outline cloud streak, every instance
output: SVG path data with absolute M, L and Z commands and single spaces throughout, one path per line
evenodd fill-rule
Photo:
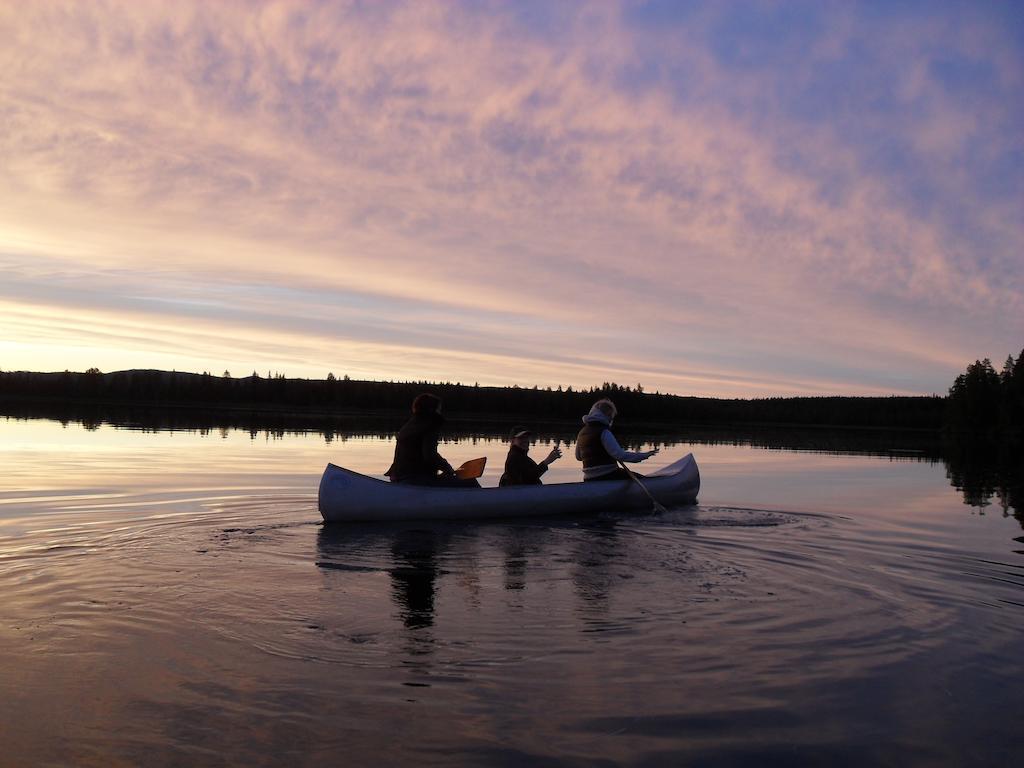
M 105 370 L 152 350 L 152 367 L 214 366 L 218 358 L 320 377 L 330 370 L 382 378 L 435 378 L 496 384 L 585 385 L 615 379 L 683 393 L 733 395 L 942 391 L 966 360 L 1014 351 L 1024 337 L 1020 46 L 1001 18 L 956 4 L 923 20 L 904 11 L 885 17 L 844 5 L 764 12 L 753 26 L 714 3 L 658 16 L 657 4 L 567 4 L 545 10 L 440 3 L 94 4 L 42 2 L 0 17 L 0 238 L 5 313 L 33 312 L 33 328 L 5 321 L 6 367 L 61 367 L 69 346 L 87 350 Z M 186 327 L 204 354 L 182 352 L 174 333 Z M 110 338 L 119 321 L 148 331 Z

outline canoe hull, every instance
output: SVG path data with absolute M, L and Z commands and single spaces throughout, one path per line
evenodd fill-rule
M 652 502 L 637 484 L 629 480 L 485 488 L 442 488 L 394 484 L 363 475 L 328 463 L 319 486 L 319 509 L 326 522 L 388 521 L 441 519 L 458 520 L 523 517 L 561 514 L 565 515 L 650 507 Z M 700 487 L 699 473 L 694 456 L 689 455 L 641 481 L 662 505 L 694 504 Z

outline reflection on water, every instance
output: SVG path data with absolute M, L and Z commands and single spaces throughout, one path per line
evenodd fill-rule
M 358 412 L 333 415 L 264 411 L 242 408 L 205 411 L 191 408 L 153 408 L 119 405 L 60 403 L 8 403 L 1 404 L 0 415 L 23 420 L 53 420 L 65 425 L 79 425 L 93 432 L 103 425 L 148 432 L 188 432 L 225 437 L 231 431 L 246 432 L 252 437 L 282 438 L 286 436 L 320 435 L 326 443 L 364 437 L 391 439 L 405 419 L 405 414 L 371 414 Z M 698 425 L 686 426 L 667 424 L 660 428 L 631 426 L 627 420 L 618 426 L 623 444 L 633 447 L 643 442 L 666 447 L 682 444 L 736 446 L 811 451 L 815 452 L 907 457 L 934 461 L 941 457 L 941 442 L 938 436 L 927 432 L 756 426 L 721 429 Z M 500 416 L 469 421 L 452 414 L 446 428 L 450 438 L 466 441 L 481 439 L 505 440 L 509 423 Z M 571 444 L 579 430 L 579 422 L 533 424 L 537 437 Z
M 393 625 L 377 635 L 391 649 L 404 686 L 433 692 L 454 715 L 443 724 L 455 762 L 476 762 L 480 755 L 467 747 L 481 737 L 465 723 L 487 721 L 485 740 L 506 743 L 509 721 L 541 737 L 533 740 L 516 731 L 517 751 L 491 753 L 492 759 L 519 761 L 684 761 L 759 765 L 779 759 L 788 764 L 985 764 L 1007 758 L 1020 739 L 1006 718 L 1020 696 L 1004 682 L 1022 669 L 1015 647 L 1022 619 L 1016 608 L 996 608 L 992 598 L 1009 599 L 1024 586 L 1024 573 L 1007 564 L 968 559 L 901 529 L 867 527 L 848 520 L 723 507 L 701 508 L 660 515 L 608 515 L 594 520 L 498 521 L 486 525 L 326 526 L 317 534 L 317 561 L 332 589 L 376 568 L 388 576 Z M 943 730 L 952 723 L 989 733 L 985 749 L 962 748 Z
M 510 529 L 502 544 L 503 564 L 503 585 L 505 590 L 515 592 L 525 590 L 529 562 L 540 557 L 543 532 L 533 527 L 519 527 Z
M 440 572 L 437 560 L 438 538 L 431 530 L 413 530 L 396 534 L 391 548 L 394 564 L 390 572 L 394 597 L 405 626 L 411 630 L 433 625 L 435 583 Z
M 947 440 L 943 448 L 943 454 L 949 480 L 955 488 L 963 493 L 964 503 L 977 508 L 989 507 L 995 500 L 1005 516 L 1011 514 L 1024 526 L 1024 444 L 1002 440 L 965 439 L 959 440 Z
M 581 539 L 571 555 L 572 564 L 572 581 L 580 601 L 580 610 L 583 615 L 590 618 L 599 617 L 607 612 L 611 593 L 620 577 L 617 561 L 628 556 L 627 552 L 620 551 L 619 546 L 624 543 L 619 541 L 614 523 L 588 525 L 589 535 Z
M 370 765 L 422 763 L 465 765 L 1012 765 L 1024 743 L 1020 729 L 1024 579 L 1017 521 L 968 513 L 949 481 L 974 489 L 975 468 L 913 458 L 900 453 L 844 455 L 668 437 L 675 454 L 695 449 L 706 483 L 698 506 L 676 510 L 520 521 L 323 526 L 316 511 L 316 481 L 328 459 L 368 471 L 386 465 L 392 443 L 367 433 L 328 444 L 319 433 L 253 437 L 246 431 L 158 433 L 5 423 L 0 482 L 0 586 L 5 598 L 0 633 L 0 721 L 4 722 L 2 765 Z M 450 444 L 451 454 L 499 454 L 504 442 L 480 437 Z M 987 487 L 1015 500 L 1006 473 Z M 577 468 L 555 464 L 551 473 L 562 480 Z

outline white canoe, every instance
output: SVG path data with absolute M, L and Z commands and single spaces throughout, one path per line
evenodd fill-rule
M 652 506 L 651 500 L 633 480 L 582 482 L 524 486 L 477 488 L 448 488 L 396 484 L 363 475 L 329 463 L 320 481 L 318 505 L 325 522 L 334 522 L 501 518 L 562 514 L 566 515 L 648 507 Z M 692 453 L 641 480 L 650 493 L 663 505 L 693 504 L 696 500 L 700 483 L 698 467 Z

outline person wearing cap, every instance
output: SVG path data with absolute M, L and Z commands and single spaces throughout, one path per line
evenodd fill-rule
M 509 440 L 509 449 L 505 464 L 505 469 L 499 481 L 499 486 L 526 485 L 540 485 L 542 476 L 553 462 L 561 457 L 562 453 L 557 444 L 543 461 L 536 463 L 528 454 L 532 438 L 532 432 L 523 426 L 514 426 L 510 433 Z
M 461 479 L 457 477 L 450 463 L 439 454 L 438 447 L 442 428 L 445 421 L 441 414 L 442 400 L 432 393 L 424 393 L 417 396 L 412 403 L 412 416 L 398 432 L 393 462 L 385 474 L 395 483 L 460 487 L 481 487 L 477 479 Z
M 638 452 L 627 451 L 620 446 L 610 428 L 617 413 L 616 407 L 610 399 L 603 399 L 595 402 L 590 411 L 583 419 L 584 425 L 578 434 L 575 452 L 576 458 L 583 463 L 584 481 L 600 480 L 629 479 L 629 474 L 618 462 L 640 462 L 658 453 L 658 449 Z

